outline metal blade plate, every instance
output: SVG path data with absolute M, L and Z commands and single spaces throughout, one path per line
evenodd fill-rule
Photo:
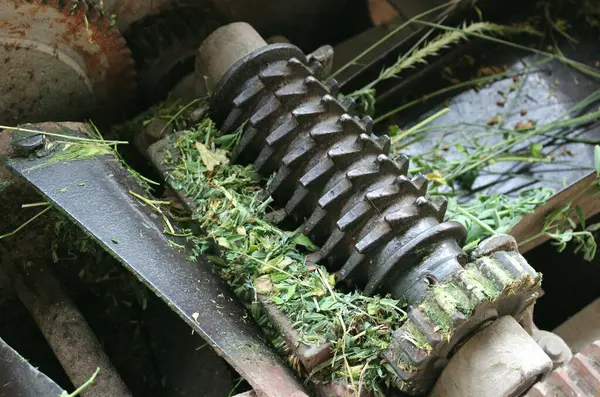
M 113 156 L 99 156 L 92 159 L 46 165 L 48 159 L 28 158 L 13 158 L 8 160 L 8 165 L 32 184 L 45 196 L 91 236 L 184 319 L 198 333 L 241 375 L 247 380 L 259 396 L 284 397 L 305 395 L 302 387 L 274 351 L 270 349 L 260 337 L 260 333 L 248 314 L 232 294 L 228 286 L 212 269 L 212 265 L 201 257 L 195 264 L 188 261 L 186 250 L 172 246 L 168 236 L 163 233 L 165 225 L 161 217 L 129 193 L 130 189 L 143 196 L 148 196 L 126 169 Z
M 0 397 L 38 397 L 42 396 L 53 397 L 60 397 L 65 391 L 47 376 L 34 367 L 23 357 L 0 338 Z

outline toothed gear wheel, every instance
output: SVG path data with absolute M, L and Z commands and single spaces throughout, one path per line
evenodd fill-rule
M 116 119 L 123 114 L 135 94 L 135 70 L 133 60 L 124 39 L 97 7 L 91 6 L 86 1 L 32 0 L 0 0 L 0 50 L 0 90 L 3 94 L 0 98 L 0 121 L 4 124 L 53 120 L 58 121 L 64 120 L 73 121 L 88 118 Z
M 442 280 L 459 270 L 467 260 L 460 246 L 465 237 L 465 230 L 458 222 L 443 222 L 446 205 L 444 199 L 432 200 L 426 197 L 427 179 L 423 176 L 408 176 L 408 159 L 402 155 L 396 162 L 388 156 L 390 145 L 388 136 L 378 137 L 372 134 L 372 121 L 368 117 L 361 119 L 351 116 L 352 101 L 339 102 L 336 98 L 336 83 L 324 84 L 318 79 L 323 72 L 322 66 L 313 58 L 310 63 L 297 47 L 287 44 L 274 44 L 258 50 L 241 60 L 228 71 L 215 91 L 213 107 L 224 132 L 232 132 L 248 119 L 244 134 L 234 152 L 239 161 L 253 162 L 256 169 L 266 177 L 277 171 L 267 189 L 284 209 L 285 215 L 301 222 L 307 218 L 303 231 L 322 247 L 316 259 L 329 262 L 329 269 L 336 271 L 339 282 L 363 289 L 366 294 L 389 293 L 410 303 L 423 297 L 429 280 Z
M 525 310 L 536 301 L 541 292 L 541 274 L 535 271 L 520 254 L 513 252 L 496 252 L 490 256 L 481 258 L 470 263 L 443 283 L 431 286 L 426 298 L 417 305 L 412 306 L 406 322 L 394 332 L 392 342 L 383 355 L 400 379 L 399 388 L 412 395 L 422 395 L 427 393 L 455 351 L 475 332 L 491 322 L 505 315 L 510 315 L 520 320 Z
M 395 342 L 384 355 L 403 381 L 398 385 L 403 391 L 418 395 L 429 389 L 455 348 L 480 327 L 504 314 L 518 316 L 539 294 L 540 277 L 519 254 L 502 252 L 467 264 L 467 257 L 461 248 L 465 238 L 465 229 L 457 222 L 443 222 L 446 209 L 446 201 L 427 198 L 427 178 L 408 175 L 408 160 L 404 155 L 394 160 L 389 158 L 389 138 L 372 135 L 372 119 L 352 117 L 353 102 L 336 100 L 337 84 L 332 80 L 325 84 L 320 81 L 324 69 L 314 57 L 307 59 L 298 48 L 288 44 L 273 44 L 255 51 L 233 65 L 221 79 L 212 98 L 213 114 L 223 133 L 230 133 L 243 125 L 244 133 L 234 153 L 237 162 L 251 162 L 264 177 L 274 174 L 266 188 L 282 209 L 282 218 L 289 217 L 299 223 L 305 221 L 304 232 L 322 247 L 315 258 L 328 265 L 341 283 L 360 288 L 367 294 L 391 294 L 411 306 L 408 323 L 395 334 Z M 448 300 L 438 299 L 442 291 L 451 293 Z M 413 339 L 402 337 L 410 331 Z
M 200 7 L 171 10 L 158 15 L 149 17 L 131 26 L 125 35 L 136 63 L 140 95 L 140 99 L 147 105 L 151 104 L 166 98 L 169 91 L 186 75 L 193 72 L 195 59 L 199 46 L 206 37 L 220 26 L 216 13 L 209 5 Z

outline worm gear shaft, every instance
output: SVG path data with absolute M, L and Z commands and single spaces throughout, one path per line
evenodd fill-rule
M 240 61 L 223 77 L 215 92 L 213 105 L 222 132 L 233 132 L 249 119 L 234 155 L 239 162 L 254 162 L 254 167 L 266 177 L 275 172 L 267 190 L 283 208 L 285 215 L 299 222 L 306 221 L 303 231 L 322 247 L 318 254 L 320 260 L 326 261 L 342 283 L 363 289 L 366 294 L 389 293 L 410 303 L 422 299 L 430 283 L 440 281 L 459 270 L 467 261 L 460 246 L 465 236 L 464 228 L 457 222 L 443 222 L 446 206 L 444 199 L 432 200 L 427 197 L 427 179 L 423 176 L 409 176 L 408 159 L 403 156 L 395 161 L 388 156 L 390 145 L 388 136 L 379 137 L 372 134 L 372 121 L 368 117 L 361 119 L 351 116 L 353 101 L 338 102 L 335 83 L 324 84 L 320 79 L 323 69 L 316 59 L 307 59 L 298 48 L 287 44 L 274 44 L 255 51 Z
M 398 388 L 413 395 L 421 395 L 429 389 L 456 348 L 481 327 L 505 314 L 517 317 L 538 297 L 541 278 L 517 252 L 488 251 L 470 263 L 461 248 L 466 234 L 463 226 L 456 222 L 444 222 L 446 203 L 444 199 L 432 199 L 427 196 L 427 179 L 420 175 L 413 176 L 408 173 L 408 159 L 404 156 L 394 159 L 389 158 L 390 142 L 388 137 L 373 135 L 371 119 L 352 116 L 353 100 L 337 100 L 337 84 L 333 81 L 323 82 L 324 68 L 316 55 L 305 56 L 297 47 L 287 44 L 267 45 L 250 32 L 244 43 L 235 42 L 247 29 L 233 24 L 216 31 L 201 45 L 199 62 L 209 81 L 218 82 L 212 98 L 211 106 L 215 120 L 223 133 L 231 133 L 242 127 L 243 133 L 234 153 L 235 161 L 250 163 L 265 177 L 271 176 L 267 189 L 281 209 L 282 217 L 304 224 L 304 233 L 321 246 L 316 259 L 335 272 L 339 282 L 368 294 L 390 294 L 410 306 L 409 320 L 394 333 L 394 340 L 383 356 L 399 377 Z M 235 58 L 241 52 L 247 55 Z

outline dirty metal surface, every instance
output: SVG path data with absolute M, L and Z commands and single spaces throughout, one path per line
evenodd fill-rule
M 135 67 L 125 41 L 116 28 L 110 28 L 110 21 L 97 10 L 87 6 L 85 2 L 28 0 L 0 0 L 0 73 L 3 77 L 0 81 L 0 122 L 4 124 L 53 120 L 74 120 L 99 116 L 113 118 L 130 101 L 135 93 Z
M 58 397 L 62 395 L 64 390 L 44 374 L 35 368 L 22 356 L 8 345 L 4 340 L 0 339 L 0 396 L 5 397 L 37 397 L 41 396 L 48 397 Z
M 526 56 L 504 60 L 511 70 L 521 70 L 518 89 L 510 90 L 514 83 L 512 78 L 501 80 L 477 90 L 468 90 L 448 99 L 446 103 L 432 104 L 415 120 L 399 124 L 407 127 L 437 112 L 445 106 L 450 107 L 450 111 L 427 126 L 438 130 L 428 133 L 428 138 L 405 149 L 405 153 L 410 156 L 416 156 L 429 151 L 441 140 L 451 145 L 453 141 L 462 141 L 467 136 L 498 131 L 493 137 L 483 140 L 489 147 L 503 140 L 502 129 L 511 130 L 519 123 L 531 120 L 539 126 L 547 124 L 568 113 L 573 106 L 600 89 L 599 82 L 556 61 L 526 71 L 524 65 L 534 65 L 540 61 L 540 57 Z M 536 136 L 513 147 L 512 152 L 529 153 L 531 144 L 538 143 L 544 145 L 543 154 L 555 156 L 552 162 L 524 163 L 498 162 L 480 173 L 472 187 L 474 191 L 509 194 L 537 187 L 547 187 L 560 191 L 585 176 L 594 169 L 594 146 L 584 143 L 571 143 L 551 135 L 564 134 L 572 138 L 598 140 L 600 136 L 600 125 L 595 122 L 578 128 L 567 128 L 552 131 L 542 136 Z M 463 155 L 453 148 L 443 154 L 447 160 L 460 159 Z M 503 126 L 488 126 L 488 119 L 500 114 L 504 122 Z M 590 107 L 567 117 L 571 118 L 596 110 Z M 492 65 L 503 60 L 487 60 Z M 589 48 L 591 53 L 599 53 Z
M 575 354 L 569 363 L 556 369 L 543 381 L 536 384 L 532 388 L 526 395 L 526 397 L 596 397 L 600 396 L 600 341 L 594 341 L 585 351 Z
M 130 174 L 111 156 L 102 156 L 89 160 L 47 165 L 31 170 L 34 166 L 44 164 L 46 159 L 13 158 L 8 161 L 8 165 L 33 185 L 77 224 L 92 235 L 101 245 L 147 286 L 161 298 L 197 332 L 239 373 L 248 381 L 259 396 L 274 397 L 304 396 L 303 389 L 272 350 L 266 346 L 248 315 L 237 302 L 226 285 L 212 269 L 210 264 L 201 258 L 195 263 L 189 262 L 185 250 L 172 246 L 168 237 L 163 233 L 164 225 L 163 220 L 148 207 L 143 205 L 128 192 L 135 191 L 141 195 L 146 196 Z

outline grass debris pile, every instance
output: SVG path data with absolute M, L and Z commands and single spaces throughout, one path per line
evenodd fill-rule
M 306 255 L 317 248 L 300 230 L 286 231 L 272 225 L 267 217 L 272 199 L 263 196 L 259 177 L 250 166 L 231 164 L 228 159 L 229 150 L 239 138 L 239 133 L 217 137 L 214 122 L 205 118 L 197 126 L 171 136 L 176 150 L 168 155 L 166 162 L 171 168 L 169 176 L 171 185 L 185 194 L 197 206 L 193 216 L 203 231 L 189 238 L 193 244 L 191 261 L 203 254 L 214 263 L 242 301 L 253 307 L 252 313 L 258 316 L 258 294 L 265 295 L 287 315 L 305 343 L 329 343 L 332 347 L 332 358 L 316 368 L 309 376 L 316 381 L 345 380 L 355 393 L 365 389 L 377 395 L 384 395 L 381 385 L 390 385 L 394 380 L 393 370 L 386 370 L 386 363 L 379 355 L 390 343 L 392 331 L 403 323 L 406 317 L 400 302 L 386 297 L 366 297 L 357 292 L 343 293 L 335 289 L 335 277 L 322 266 L 306 264 Z

